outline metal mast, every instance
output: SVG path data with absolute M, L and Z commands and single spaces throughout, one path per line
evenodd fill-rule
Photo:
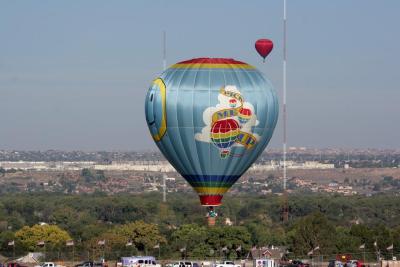
M 166 32 L 164 29 L 163 34 L 163 71 L 165 71 L 167 66 L 166 57 Z
M 165 71 L 167 66 L 166 59 L 166 32 L 164 29 L 163 34 L 163 71 Z M 163 201 L 165 204 L 166 200 L 166 176 L 164 173 L 163 178 Z
M 163 202 L 166 202 L 166 176 L 164 173 L 163 178 Z
M 286 78 L 287 80 L 286 73 L 286 40 L 287 42 L 286 35 L 287 18 L 286 9 L 286 0 L 283 0 L 283 184 L 284 202 L 282 214 L 282 218 L 284 222 L 287 222 L 289 217 L 288 210 L 287 184 L 287 168 L 286 164 L 287 142 L 287 130 L 286 126 L 287 122 L 286 105 Z

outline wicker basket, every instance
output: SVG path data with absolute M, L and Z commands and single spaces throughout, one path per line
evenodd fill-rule
M 215 226 L 216 222 L 216 217 L 207 217 L 208 226 Z

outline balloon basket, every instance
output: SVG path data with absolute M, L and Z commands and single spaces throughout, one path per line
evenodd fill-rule
M 215 226 L 216 222 L 216 217 L 207 217 L 207 223 L 209 227 L 211 227 Z

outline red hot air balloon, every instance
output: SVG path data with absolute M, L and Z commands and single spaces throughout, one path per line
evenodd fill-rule
M 271 40 L 267 39 L 258 39 L 255 44 L 255 48 L 261 57 L 263 57 L 263 62 L 265 62 L 265 59 L 273 49 L 273 43 Z

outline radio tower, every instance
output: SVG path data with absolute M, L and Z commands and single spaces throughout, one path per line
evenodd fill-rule
M 163 71 L 165 71 L 167 67 L 166 58 L 166 32 L 164 29 L 163 34 Z M 166 200 L 166 176 L 164 173 L 163 178 L 163 201 L 165 204 Z
M 163 34 L 163 71 L 165 71 L 167 67 L 166 56 L 166 32 L 164 29 Z
M 286 24 L 287 20 L 286 7 L 286 0 L 283 0 L 283 201 L 282 218 L 283 222 L 287 222 L 289 218 L 288 200 L 287 191 L 287 171 L 286 164 L 287 142 L 287 131 L 286 126 L 287 122 L 286 105 L 286 40 L 287 42 L 286 35 Z

